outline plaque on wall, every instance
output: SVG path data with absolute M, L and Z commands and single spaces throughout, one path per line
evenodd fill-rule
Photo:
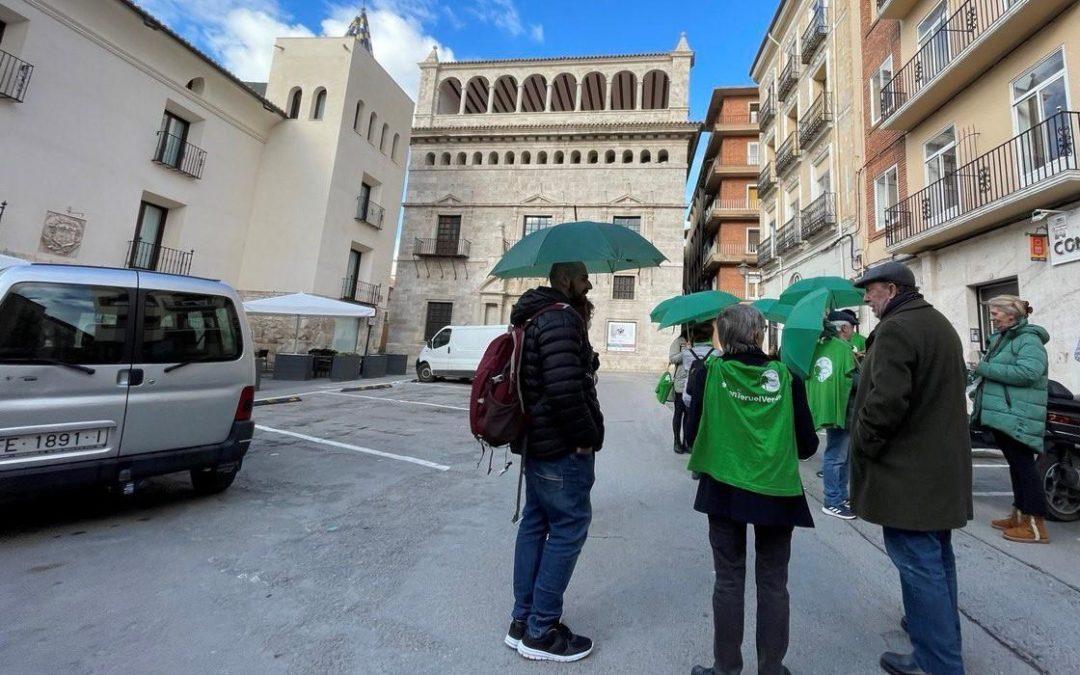
M 74 257 L 78 251 L 84 236 L 86 220 L 71 215 L 47 211 L 42 230 L 39 249 L 42 252 L 65 257 Z

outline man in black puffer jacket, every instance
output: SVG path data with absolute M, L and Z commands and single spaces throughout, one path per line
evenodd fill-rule
M 566 662 L 580 660 L 592 652 L 592 641 L 572 633 L 561 621 L 564 594 L 587 535 L 591 517 L 590 491 L 594 481 L 594 453 L 601 448 L 605 430 L 596 392 L 594 358 L 583 317 L 569 305 L 583 300 L 591 287 L 585 266 L 579 262 L 554 264 L 549 277 L 552 286 L 527 291 L 512 310 L 511 324 L 526 325 L 520 381 L 528 419 L 525 437 L 511 449 L 522 455 L 526 500 L 517 537 L 514 568 L 514 606 L 506 643 L 528 659 Z

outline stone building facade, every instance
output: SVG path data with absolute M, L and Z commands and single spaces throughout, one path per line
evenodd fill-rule
M 661 370 L 672 335 L 655 331 L 648 313 L 657 302 L 680 292 L 683 266 L 684 187 L 699 128 L 689 121 L 689 77 L 694 57 L 683 35 L 672 52 L 628 55 L 440 63 L 434 51 L 421 65 L 421 81 L 413 125 L 410 174 L 390 318 L 390 351 L 416 354 L 427 339 L 445 325 L 508 323 L 511 307 L 525 290 L 547 282 L 539 279 L 499 280 L 488 274 L 507 248 L 535 229 L 577 219 L 620 223 L 641 232 L 669 259 L 658 268 L 592 277 L 596 310 L 589 333 L 606 369 Z

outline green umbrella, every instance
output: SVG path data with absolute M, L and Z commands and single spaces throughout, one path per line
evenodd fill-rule
M 707 290 L 674 298 L 670 305 L 666 308 L 660 321 L 660 329 L 683 324 L 710 321 L 724 308 L 739 303 L 740 299 L 732 294 L 721 291 Z
M 864 304 L 864 293 L 855 287 L 852 282 L 841 277 L 831 276 L 820 276 L 800 280 L 789 287 L 780 295 L 779 301 L 785 304 L 794 305 L 811 293 L 821 289 L 828 291 L 829 305 L 831 309 L 842 307 L 856 306 Z
M 826 288 L 819 288 L 806 295 L 795 305 L 784 325 L 781 349 L 782 361 L 795 373 L 805 379 L 811 373 L 813 357 L 817 343 L 823 332 L 825 316 L 830 304 L 830 291 Z
M 666 310 L 675 302 L 685 296 L 681 295 L 676 295 L 660 302 L 653 309 L 650 313 L 650 320 L 655 323 L 661 321 Z
M 497 278 L 540 278 L 548 276 L 552 264 L 566 262 L 582 262 L 590 273 L 608 273 L 624 270 L 658 266 L 667 259 L 653 244 L 629 228 L 621 225 L 587 221 L 565 223 L 542 229 L 527 235 L 506 252 L 490 273 Z
M 781 302 L 779 299 L 771 298 L 762 298 L 750 304 L 760 311 L 768 320 L 780 323 L 784 323 L 787 319 L 794 305 Z

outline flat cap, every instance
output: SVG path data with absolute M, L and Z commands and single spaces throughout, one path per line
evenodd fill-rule
M 853 311 L 845 309 L 846 310 L 835 310 L 829 313 L 826 319 L 831 322 L 836 321 L 845 322 L 855 326 L 859 326 L 859 321 L 856 314 Z
M 858 288 L 864 288 L 872 282 L 885 282 L 912 287 L 916 286 L 914 275 L 909 267 L 899 261 L 890 261 L 870 267 L 859 279 L 854 282 L 854 286 Z

